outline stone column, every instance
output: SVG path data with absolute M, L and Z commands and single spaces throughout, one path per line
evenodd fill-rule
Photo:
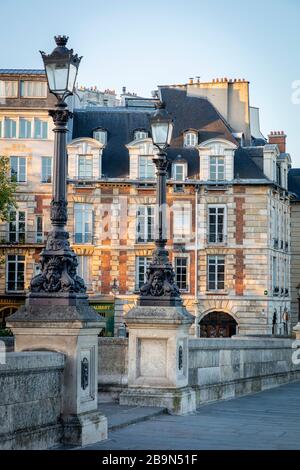
M 125 405 L 150 406 L 167 408 L 169 413 L 179 415 L 194 411 L 196 407 L 195 391 L 188 387 L 188 334 L 193 318 L 182 305 L 176 306 L 139 306 L 131 310 L 126 316 L 126 321 L 129 331 L 129 340 L 128 389 L 120 394 L 120 404 Z

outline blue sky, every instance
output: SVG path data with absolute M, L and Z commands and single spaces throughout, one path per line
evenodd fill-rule
M 119 93 L 123 84 L 129 90 L 148 96 L 158 84 L 183 83 L 190 77 L 200 75 L 203 81 L 218 77 L 245 78 L 250 81 L 251 104 L 261 108 L 261 128 L 265 135 L 271 130 L 284 130 L 288 136 L 288 150 L 291 154 L 294 166 L 300 166 L 300 147 L 298 138 L 300 126 L 300 104 L 292 104 L 292 83 L 300 78 L 300 55 L 299 51 L 300 37 L 300 0 L 253 0 L 246 2 L 239 0 L 190 0 L 186 2 L 177 0 L 156 0 L 148 1 L 138 0 L 53 0 L 49 1 L 33 0 L 1 0 L 0 55 L 0 68 L 41 68 L 42 64 L 38 50 L 49 52 L 53 49 L 53 35 L 66 34 L 70 36 L 69 44 L 83 57 L 78 78 L 79 84 L 96 85 L 100 88 L 113 88 Z

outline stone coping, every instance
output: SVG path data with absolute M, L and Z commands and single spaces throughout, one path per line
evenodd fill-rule
M 212 349 L 218 349 L 216 350 L 225 349 L 279 349 L 277 348 L 286 349 L 292 349 L 292 345 L 295 339 L 290 339 L 268 338 L 264 337 L 260 339 L 256 338 L 254 339 L 247 337 L 249 338 L 215 338 L 189 338 L 189 349 L 199 350 Z
M 65 355 L 61 353 L 56 352 L 40 351 L 26 351 L 24 352 L 10 352 L 6 354 L 6 358 L 5 364 L 0 364 L 0 375 L 10 373 L 14 374 L 17 373 L 26 373 L 31 370 L 32 371 L 37 371 L 53 369 L 63 369 L 65 365 Z

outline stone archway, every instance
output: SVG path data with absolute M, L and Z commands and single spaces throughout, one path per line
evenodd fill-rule
M 213 338 L 220 338 L 231 337 L 237 333 L 237 328 L 238 324 L 234 318 L 229 314 L 225 312 L 221 311 L 211 311 L 204 316 L 199 322 L 200 330 L 200 337 Z

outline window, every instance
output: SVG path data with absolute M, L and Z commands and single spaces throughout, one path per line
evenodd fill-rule
M 210 157 L 210 180 L 216 181 L 219 180 L 224 180 L 225 176 L 224 157 L 220 157 L 212 156 L 214 157 Z
M 19 138 L 23 138 L 30 139 L 31 137 L 31 121 L 27 119 L 23 118 L 20 118 L 19 121 Z
M 12 181 L 21 183 L 22 182 L 26 182 L 26 158 L 24 157 L 18 157 L 12 156 L 14 157 L 10 157 L 10 171 L 11 179 Z
M 138 130 L 134 132 L 134 138 L 135 140 L 139 140 L 148 138 L 148 132 L 146 132 L 148 131 Z
M 140 156 L 139 159 L 139 178 L 146 179 L 154 179 L 155 177 L 155 168 L 154 164 L 152 160 L 153 156 Z
M 25 224 L 26 220 L 25 213 L 24 211 L 11 211 L 9 215 L 9 241 L 12 243 L 24 243 L 25 241 Z
M 279 289 L 277 281 L 277 259 L 274 255 L 274 257 L 272 257 L 272 279 L 273 289 L 273 293 L 278 294 L 279 290 Z
M 74 207 L 75 221 L 75 243 L 92 243 L 93 227 L 93 205 L 89 204 L 75 203 Z
M 7 268 L 6 291 L 24 291 L 24 286 L 25 256 L 21 255 L 7 255 Z
M 15 80 L 7 80 L 9 81 L 0 80 L 0 98 L 14 98 L 18 96 L 18 82 Z
M 213 291 L 220 290 L 224 290 L 225 284 L 225 256 L 208 256 L 208 290 Z
M 93 161 L 92 156 L 83 155 L 79 155 L 78 158 L 78 178 L 83 179 L 90 178 L 92 177 L 93 169 Z
M 154 206 L 139 206 L 137 213 L 137 242 L 148 242 L 153 241 L 154 237 Z
M 48 122 L 40 119 L 39 118 L 35 118 L 34 121 L 34 138 L 37 139 L 47 139 L 48 137 Z
M 191 207 L 187 205 L 180 206 L 175 206 L 173 216 L 173 235 L 175 239 L 180 239 L 189 238 L 191 234 Z
M 47 96 L 47 83 L 44 81 L 31 81 L 27 80 L 25 81 L 21 81 L 20 83 L 21 97 L 26 98 L 46 98 Z
M 36 242 L 38 243 L 42 243 L 43 241 L 43 219 L 42 215 L 36 215 Z
M 41 157 L 42 159 L 42 171 L 41 182 L 44 183 L 51 183 L 52 181 L 52 157 Z
M 186 167 L 185 163 L 174 163 L 173 166 L 173 179 L 178 181 L 182 181 L 185 180 L 186 176 Z
M 106 145 L 107 141 L 107 131 L 104 129 L 98 129 L 94 131 L 93 132 L 93 138 L 101 143 L 101 144 Z
M 140 289 L 142 286 L 146 281 L 146 276 L 147 268 L 151 261 L 151 257 L 138 256 L 136 259 L 136 289 Z
M 175 257 L 175 280 L 177 285 L 179 289 L 183 291 L 187 291 L 188 289 L 188 258 L 186 257 Z
M 209 222 L 209 234 L 208 239 L 209 243 L 224 243 L 225 239 L 225 208 L 217 206 L 215 207 L 209 207 L 208 212 L 209 210 L 209 216 L 208 214 L 209 219 L 208 224 Z
M 197 133 L 195 132 L 186 132 L 184 135 L 184 147 L 194 147 L 198 144 L 198 140 Z
M 16 124 L 17 124 L 16 120 L 8 118 L 5 118 L 4 121 L 4 137 L 7 138 L 16 138 Z
M 79 256 L 77 257 L 78 261 L 78 265 L 77 272 L 80 277 L 84 280 L 86 286 L 89 291 L 92 287 L 91 265 L 91 256 Z

